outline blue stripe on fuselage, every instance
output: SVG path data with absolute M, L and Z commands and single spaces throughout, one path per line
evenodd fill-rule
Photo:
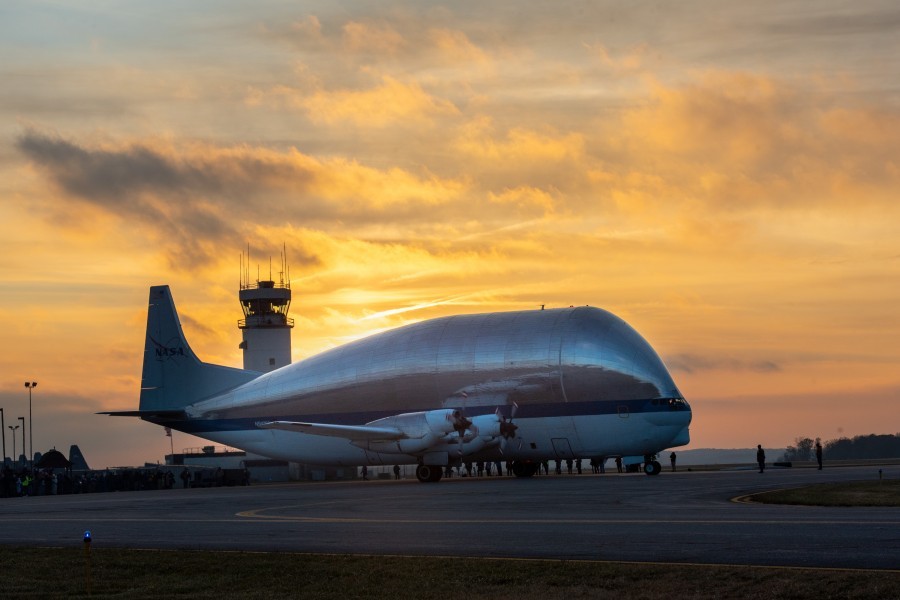
M 158 424 L 165 425 L 182 432 L 199 435 L 206 432 L 257 430 L 256 423 L 270 421 L 289 421 L 319 423 L 341 425 L 362 425 L 383 418 L 396 415 L 400 413 L 419 412 L 423 410 L 440 410 L 435 408 L 423 409 L 411 408 L 407 410 L 395 411 L 370 411 L 292 415 L 271 415 L 248 418 L 222 419 L 196 419 L 185 421 L 159 421 L 152 419 L 147 420 Z M 588 416 L 618 414 L 639 414 L 643 413 L 685 411 L 690 409 L 685 405 L 670 406 L 662 403 L 653 404 L 653 400 L 623 400 L 619 401 L 595 401 L 589 402 L 532 404 L 519 406 L 514 419 Z M 465 414 L 469 417 L 494 413 L 497 407 L 482 407 L 465 408 Z M 501 413 L 509 417 L 511 408 L 505 404 L 501 409 Z

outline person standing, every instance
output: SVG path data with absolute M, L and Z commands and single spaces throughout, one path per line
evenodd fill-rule
M 401 479 L 400 470 L 401 472 L 399 465 L 394 465 L 393 467 L 393 471 L 395 479 L 395 480 L 399 480 Z
M 762 445 L 758 445 L 757 456 L 757 462 L 759 466 L 759 473 L 763 473 L 765 466 L 765 453 L 761 446 Z
M 677 453 L 673 452 L 670 455 L 670 460 L 672 473 L 676 471 L 676 454 Z
M 818 465 L 818 470 L 822 470 L 823 466 L 823 449 L 821 444 L 818 438 L 815 445 L 815 454 Z

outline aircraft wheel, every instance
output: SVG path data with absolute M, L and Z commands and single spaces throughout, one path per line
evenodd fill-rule
M 653 476 L 654 475 L 658 475 L 661 471 L 661 464 L 657 461 L 649 461 L 644 464 L 644 470 L 645 474 Z
M 419 464 L 416 469 L 416 476 L 419 481 L 424 483 L 429 482 L 435 482 L 440 481 L 444 470 L 441 467 L 432 465 L 427 465 Z
M 523 478 L 531 477 L 535 475 L 537 468 L 535 464 L 524 463 L 519 461 L 515 461 L 512 466 L 513 473 L 516 477 Z

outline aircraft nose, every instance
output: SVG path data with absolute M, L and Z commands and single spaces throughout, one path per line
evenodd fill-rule
M 683 446 L 689 444 L 690 438 L 689 427 L 685 425 L 672 440 L 669 447 Z
M 687 402 L 682 399 L 678 399 L 673 402 L 676 409 L 673 414 L 674 419 L 672 424 L 676 427 L 680 427 L 675 434 L 670 444 L 670 447 L 687 445 L 690 441 L 689 426 L 692 420 L 692 412 L 690 407 Z

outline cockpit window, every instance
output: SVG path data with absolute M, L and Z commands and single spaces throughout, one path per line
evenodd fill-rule
M 660 398 L 651 400 L 651 405 L 656 406 L 667 406 L 673 410 L 689 410 L 689 405 L 684 398 L 678 397 L 673 397 L 671 398 Z

